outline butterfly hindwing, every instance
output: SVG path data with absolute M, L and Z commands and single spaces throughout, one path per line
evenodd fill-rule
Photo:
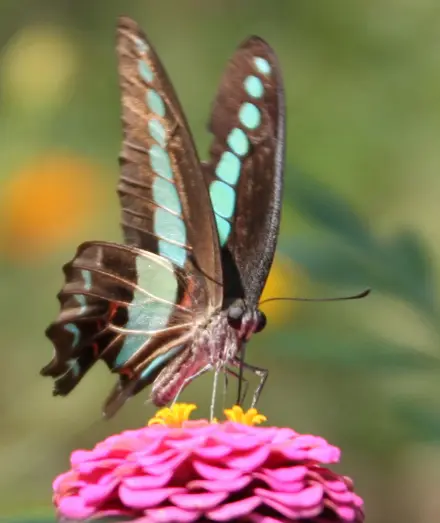
M 167 259 L 133 247 L 104 242 L 87 242 L 79 247 L 75 258 L 64 267 L 66 282 L 59 295 L 61 310 L 57 320 L 48 327 L 47 334 L 55 346 L 55 358 L 41 372 L 55 378 L 55 394 L 66 395 L 72 390 L 97 359 L 102 359 L 112 371 L 120 375 L 119 385 L 112 394 L 112 400 L 119 404 L 130 395 L 137 392 L 150 383 L 167 362 L 184 350 L 186 342 L 191 338 L 197 319 L 206 314 L 207 291 L 203 278 L 196 279 L 197 270 L 187 273 Z M 115 411 L 109 401 L 106 410 Z
M 225 285 L 224 290 L 225 300 L 244 296 L 249 305 L 256 305 L 263 288 L 273 259 L 279 229 L 284 161 L 284 102 L 283 85 L 279 66 L 274 52 L 265 41 L 257 37 L 250 37 L 238 48 L 226 67 L 212 110 L 209 129 L 214 136 L 210 151 L 210 160 L 204 164 L 204 172 L 209 184 L 209 191 L 217 225 L 222 254 Z
M 121 18 L 118 27 L 117 49 L 122 103 L 123 145 L 120 157 L 121 173 L 118 191 L 122 207 L 122 225 L 126 243 L 168 258 L 183 269 L 189 260 L 206 276 L 210 302 L 215 306 L 221 304 L 222 270 L 216 229 L 208 192 L 194 144 L 185 118 L 174 90 L 153 48 L 135 22 L 127 18 Z

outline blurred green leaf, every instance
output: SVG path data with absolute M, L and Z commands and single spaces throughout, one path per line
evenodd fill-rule
M 367 287 L 372 285 L 370 274 L 368 270 L 367 264 L 363 262 L 363 258 L 357 255 L 357 251 L 344 244 L 333 239 L 325 238 L 313 238 L 302 236 L 295 236 L 287 240 L 283 238 L 280 242 L 280 250 L 291 257 L 300 265 L 306 267 L 311 277 L 316 281 L 341 285 L 348 285 L 359 286 L 359 288 Z
M 319 361 L 321 365 L 332 367 L 342 367 L 367 372 L 401 373 L 403 371 L 427 370 L 440 369 L 440 359 L 430 355 L 416 351 L 411 347 L 379 339 L 364 332 L 358 332 L 355 336 L 338 339 L 324 332 L 320 332 L 315 329 L 297 329 L 289 333 L 290 344 L 286 343 L 286 334 L 281 331 L 272 335 L 271 339 L 275 346 L 279 347 L 277 353 L 283 357 L 298 358 L 311 361 Z
M 289 195 L 295 206 L 300 212 L 317 224 L 328 230 L 361 249 L 371 249 L 373 244 L 370 234 L 366 225 L 346 201 L 331 191 L 322 184 L 310 177 L 296 172 L 291 178 L 292 190 Z
M 402 420 L 409 428 L 414 438 L 426 442 L 440 442 L 440 409 L 429 408 L 426 401 L 413 399 L 404 401 L 399 400 L 394 403 L 393 407 L 395 411 Z
M 399 262 L 399 269 L 406 280 L 414 279 L 420 287 L 420 291 L 425 292 L 428 299 L 433 302 L 434 298 L 433 273 L 431 259 L 427 248 L 418 235 L 412 231 L 408 230 L 402 230 L 389 240 L 388 244 L 384 246 L 384 252 L 389 254 L 390 260 Z
M 401 231 L 386 242 L 376 238 L 363 222 L 343 199 L 337 197 L 316 181 L 306 180 L 300 174 L 296 181 L 297 189 L 293 192 L 297 208 L 316 224 L 329 230 L 337 237 L 333 238 L 290 238 L 288 243 L 284 237 L 280 247 L 297 262 L 307 268 L 311 276 L 318 281 L 335 284 L 345 284 L 371 287 L 375 290 L 388 293 L 406 301 L 436 321 L 436 314 L 434 300 L 432 266 L 427 248 L 416 234 L 407 230 Z

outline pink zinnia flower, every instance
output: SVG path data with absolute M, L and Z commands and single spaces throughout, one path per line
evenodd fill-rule
M 320 437 L 300 434 L 289 428 L 257 427 L 265 418 L 253 408 L 245 414 L 239 406 L 225 412 L 227 421 L 221 423 L 204 420 L 192 421 L 187 420 L 195 405 L 178 404 L 171 408 L 163 409 L 151 420 L 148 427 L 123 432 L 98 443 L 93 450 L 77 450 L 71 454 L 71 469 L 54 480 L 54 501 L 60 521 L 78 521 L 113 516 L 132 519 L 139 523 L 156 522 L 241 521 L 272 523 L 289 521 L 314 523 L 363 522 L 362 499 L 353 492 L 351 479 L 336 474 L 322 465 L 339 462 L 340 451 Z

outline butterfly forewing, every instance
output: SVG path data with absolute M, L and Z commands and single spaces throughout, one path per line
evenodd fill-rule
M 61 310 L 58 319 L 47 328 L 47 335 L 55 345 L 55 356 L 51 363 L 43 369 L 42 373 L 56 378 L 54 393 L 64 395 L 71 391 L 97 359 L 103 359 L 111 370 L 120 374 L 120 383 L 112 395 L 113 401 L 120 403 L 131 394 L 125 394 L 125 388 L 137 393 L 150 382 L 163 366 L 185 348 L 185 344 L 191 337 L 197 323 L 206 313 L 207 290 L 203 285 L 203 279 L 197 280 L 167 259 L 133 247 L 103 242 L 87 242 L 79 247 L 76 257 L 64 267 L 66 282 L 59 296 Z
M 204 166 L 221 245 L 225 285 L 224 290 L 225 298 L 245 297 L 249 305 L 256 305 L 265 283 L 273 258 L 279 229 L 284 161 L 284 96 L 280 69 L 274 52 L 265 41 L 257 37 L 250 37 L 240 46 L 228 63 L 213 105 L 209 129 L 214 136 L 210 151 L 210 159 Z
M 153 48 L 137 25 L 131 19 L 123 18 L 119 22 L 117 48 L 122 104 L 122 117 L 124 141 L 120 157 L 121 175 L 118 190 L 122 207 L 122 225 L 126 243 L 167 257 L 183 269 L 190 260 L 207 280 L 209 303 L 215 308 L 221 305 L 222 293 L 222 273 L 217 235 L 206 183 L 188 126 L 173 88 Z

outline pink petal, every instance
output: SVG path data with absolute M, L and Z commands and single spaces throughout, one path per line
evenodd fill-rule
M 61 474 L 55 478 L 53 482 L 52 487 L 55 492 L 61 488 L 66 487 L 71 488 L 80 487 L 86 484 L 86 481 L 81 479 L 77 478 L 76 474 L 69 470 L 68 472 Z
M 340 457 L 341 453 L 340 449 L 332 446 L 328 446 L 324 448 L 314 448 L 309 451 L 309 458 L 313 460 L 317 461 L 321 463 L 336 463 L 340 461 Z
M 263 471 L 264 474 L 277 480 L 281 482 L 294 482 L 299 481 L 304 479 L 308 471 L 307 467 L 300 465 L 296 465 L 291 467 L 284 467 L 273 469 L 264 468 Z
M 78 520 L 86 519 L 90 516 L 94 514 L 95 510 L 96 510 L 94 506 L 86 506 L 84 500 L 79 496 L 66 496 L 68 497 L 61 498 L 58 505 L 58 510 L 62 515 L 68 519 Z
M 239 456 L 235 458 L 229 458 L 227 461 L 228 466 L 235 469 L 238 469 L 244 472 L 249 472 L 253 471 L 261 466 L 267 459 L 270 454 L 270 450 L 268 446 L 262 446 L 256 450 Z
M 156 475 L 162 475 L 170 471 L 175 471 L 179 465 L 186 461 L 189 455 L 188 451 L 177 454 L 174 458 L 165 461 L 154 465 L 144 466 L 144 470 L 147 474 Z
M 228 446 L 224 445 L 217 445 L 215 446 L 201 447 L 193 449 L 193 454 L 200 457 L 204 459 L 219 459 L 223 458 L 227 456 L 231 453 L 232 449 Z
M 246 519 L 252 523 L 290 523 L 291 521 L 290 519 L 282 518 L 275 518 L 258 514 L 250 514 Z
M 231 448 L 235 450 L 250 450 L 260 446 L 262 443 L 261 439 L 256 437 L 239 434 L 232 434 L 225 432 L 218 432 L 213 436 L 218 443 L 226 445 Z
M 110 496 L 110 495 L 115 489 L 119 483 L 118 478 L 112 482 L 105 485 L 95 485 L 91 484 L 86 486 L 81 489 L 80 494 L 84 501 L 88 505 L 95 505 L 98 503 L 103 501 Z
M 362 508 L 364 506 L 364 502 L 362 498 L 354 493 L 352 493 L 353 497 L 352 502 L 354 506 L 358 508 Z
M 323 499 L 324 491 L 323 486 L 318 484 L 304 489 L 298 493 L 289 493 L 275 492 L 260 488 L 255 488 L 255 494 L 264 500 L 271 499 L 289 507 L 300 508 L 308 508 L 321 503 Z
M 119 496 L 121 500 L 127 507 L 139 509 L 144 509 L 156 506 L 169 498 L 173 494 L 186 491 L 186 489 L 177 487 L 173 488 L 170 487 L 166 488 L 139 490 L 133 490 L 122 484 L 119 489 Z
M 349 521 L 354 521 L 356 516 L 356 513 L 354 509 L 350 507 L 338 507 L 338 506 L 334 509 L 336 513 L 342 520 Z
M 133 515 L 133 511 L 129 510 L 122 509 L 118 509 L 114 508 L 115 509 L 109 509 L 101 510 L 100 509 L 98 514 L 94 514 L 94 516 L 99 516 L 99 518 L 109 517 L 116 516 L 127 517 L 132 517 Z M 97 520 L 101 522 L 101 519 Z
M 286 458 L 291 461 L 296 462 L 301 462 L 310 461 L 309 452 L 308 450 L 291 447 L 288 447 L 279 449 L 281 454 Z
M 240 470 L 236 470 L 217 467 L 210 465 L 198 460 L 193 460 L 193 466 L 197 473 L 205 479 L 214 480 L 221 480 L 228 481 L 233 480 L 241 476 L 242 474 Z
M 289 428 L 280 428 L 275 432 L 274 436 L 271 441 L 272 445 L 277 445 L 294 439 L 298 435 L 293 429 Z
M 169 471 L 159 476 L 138 476 L 128 477 L 123 480 L 123 484 L 130 489 L 135 490 L 139 490 L 152 489 L 159 488 L 165 486 L 169 482 L 173 475 L 173 471 Z
M 254 478 L 260 479 L 264 482 L 274 491 L 289 493 L 299 492 L 305 488 L 305 484 L 303 481 L 291 482 L 285 482 L 279 481 L 266 475 L 261 473 L 256 472 L 253 474 Z
M 226 480 L 195 480 L 188 483 L 187 488 L 190 489 L 202 489 L 206 490 L 210 492 L 222 492 L 227 491 L 231 493 L 244 489 L 252 481 L 252 477 L 248 475 L 244 475 L 234 479 Z
M 327 491 L 338 492 L 344 492 L 347 490 L 347 486 L 343 481 L 339 480 L 326 480 L 324 484 Z M 321 479 L 322 478 L 321 474 L 317 474 L 317 479 Z
M 242 500 L 230 503 L 224 505 L 207 513 L 207 517 L 215 521 L 230 521 L 235 519 L 233 518 L 239 518 L 253 512 L 261 503 L 260 498 L 253 496 Z
M 269 427 L 253 426 L 232 422 L 227 422 L 221 425 L 222 431 L 230 436 L 234 435 L 237 436 L 241 436 L 243 439 L 256 438 L 260 441 L 260 443 L 272 441 L 279 429 L 278 427 Z
M 70 457 L 70 461 L 73 466 L 86 461 L 93 461 L 102 459 L 108 456 L 110 452 L 109 449 L 102 449 L 96 448 L 92 450 L 77 450 L 72 452 Z
M 224 501 L 229 496 L 229 492 L 221 492 L 213 493 L 210 492 L 206 493 L 188 493 L 176 494 L 170 497 L 170 501 L 181 509 L 204 511 L 212 509 Z
M 303 519 L 315 517 L 321 513 L 324 507 L 318 506 L 311 509 L 293 509 L 286 506 L 274 500 L 269 499 L 265 499 L 264 504 L 270 507 L 282 515 L 289 519 L 289 521 L 296 521 L 299 519 Z
M 154 522 L 163 523 L 190 523 L 199 519 L 201 515 L 199 512 L 189 511 L 176 507 L 170 506 L 161 508 L 146 510 L 146 518 L 135 519 L 135 523 L 156 523 Z
M 329 446 L 328 442 L 322 437 L 310 434 L 298 434 L 295 439 L 295 446 L 303 448 L 312 448 Z
M 177 455 L 178 453 L 175 449 L 170 449 L 156 454 L 142 453 L 138 453 L 136 456 L 136 460 L 141 466 L 146 467 L 160 463 L 169 459 Z
M 161 446 L 163 442 L 163 438 L 157 438 L 148 442 L 148 443 L 144 441 L 140 444 L 135 446 L 137 447 L 133 449 L 133 450 L 137 452 L 141 452 L 143 456 L 144 455 L 148 455 L 156 453 Z
M 333 501 L 339 505 L 347 504 L 351 504 L 353 498 L 353 494 L 352 493 L 348 491 L 344 492 L 339 492 L 337 493 L 329 491 L 326 491 L 327 496 Z
M 295 438 L 291 445 L 285 446 L 279 448 L 280 452 L 286 457 L 293 460 L 312 460 L 324 463 L 331 463 L 339 461 L 340 455 L 340 451 L 338 448 L 328 444 L 324 439 L 316 436 L 306 435 L 300 435 Z
M 117 465 L 125 463 L 123 459 L 106 459 L 104 460 L 100 460 L 84 462 L 79 463 L 75 466 L 75 470 L 84 475 L 88 475 L 96 472 L 98 473 L 105 469 L 115 468 Z
M 205 446 L 206 437 L 202 436 L 197 437 L 190 437 L 185 439 L 177 440 L 171 440 L 167 441 L 167 445 L 172 448 L 177 450 L 186 449 L 192 449 Z

